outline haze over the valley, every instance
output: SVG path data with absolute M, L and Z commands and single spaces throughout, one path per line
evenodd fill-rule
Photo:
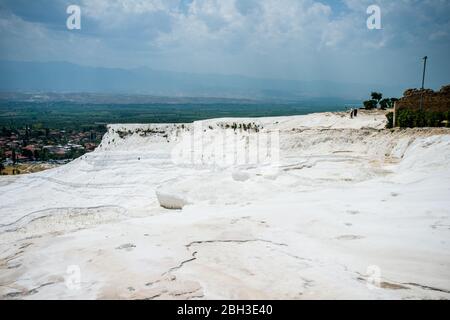
M 375 1 L 380 8 L 381 20 L 380 29 L 368 29 L 366 22 L 370 15 L 365 12 L 374 1 L 366 0 L 268 0 L 264 1 L 214 0 L 112 0 L 61 0 L 29 1 L 5 0 L 0 3 L 0 91 L 103 92 L 140 93 L 170 96 L 232 97 L 236 98 L 300 100 L 313 97 L 363 99 L 373 90 L 381 91 L 387 96 L 399 96 L 405 88 L 421 86 L 421 57 L 429 55 L 427 87 L 436 89 L 449 82 L 450 28 L 448 22 L 450 3 L 446 1 Z M 66 25 L 68 4 L 80 5 L 80 30 L 69 30 Z

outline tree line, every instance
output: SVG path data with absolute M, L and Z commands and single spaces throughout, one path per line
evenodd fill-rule
M 371 99 L 363 102 L 364 108 L 367 110 L 377 109 L 378 107 L 383 110 L 394 107 L 394 103 L 400 99 L 394 98 L 384 98 L 383 100 L 383 96 L 382 93 L 376 92 L 372 92 L 371 95 Z

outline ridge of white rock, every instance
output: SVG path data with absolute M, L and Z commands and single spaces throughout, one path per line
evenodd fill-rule
M 449 299 L 450 292 L 450 131 L 446 129 L 384 129 L 386 119 L 382 113 L 362 112 L 355 120 L 342 113 L 327 113 L 288 117 L 207 120 L 190 124 L 110 124 L 101 144 L 96 150 L 63 166 L 34 174 L 0 177 L 0 297 L 4 299 L 66 298 L 179 299 L 283 299 L 334 299 L 338 298 L 375 299 Z M 275 146 L 272 134 L 277 134 L 277 161 L 268 164 L 250 161 L 253 138 L 257 136 L 258 148 L 266 137 Z M 231 155 L 235 157 L 232 163 L 223 160 Z

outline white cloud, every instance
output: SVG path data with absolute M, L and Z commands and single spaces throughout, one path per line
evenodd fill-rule
M 11 56 L 14 50 L 20 50 L 22 55 L 48 55 L 49 60 L 59 56 L 57 60 L 70 60 L 77 63 L 128 66 L 148 65 L 154 68 L 201 72 L 240 73 L 258 76 L 312 79 L 361 78 L 364 73 L 370 73 L 373 78 L 395 81 L 393 76 L 386 78 L 380 66 L 381 60 L 399 76 L 416 61 L 404 58 L 427 54 L 440 59 L 448 53 L 450 28 L 448 17 L 450 13 L 450 2 L 442 0 L 377 0 L 343 0 L 339 12 L 334 12 L 336 1 L 328 5 L 326 0 L 184 0 L 182 5 L 179 0 L 82 0 L 83 31 L 79 34 L 47 29 L 44 24 L 28 22 L 9 17 L 0 21 L 4 25 L 10 23 L 2 39 L 3 57 L 7 51 Z M 371 31 L 366 28 L 367 6 L 376 2 L 381 8 L 383 29 Z M 71 52 L 67 48 L 67 38 L 79 45 Z M 443 74 L 450 66 L 444 61 L 445 67 L 437 71 Z
M 124 14 L 139 14 L 166 10 L 168 6 L 164 5 L 169 1 L 155 0 L 83 0 L 82 4 L 83 12 L 84 13 L 93 18 L 100 19 L 108 19 L 111 17 L 119 17 Z

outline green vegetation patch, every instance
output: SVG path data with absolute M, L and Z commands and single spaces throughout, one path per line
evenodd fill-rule
M 396 126 L 403 128 L 426 127 L 449 127 L 450 119 L 450 111 L 443 112 L 417 111 L 410 110 L 406 109 L 402 109 L 397 111 L 396 118 Z M 393 123 L 394 118 L 392 112 L 386 114 L 387 120 L 388 118 L 387 128 L 392 128 L 394 124 Z

